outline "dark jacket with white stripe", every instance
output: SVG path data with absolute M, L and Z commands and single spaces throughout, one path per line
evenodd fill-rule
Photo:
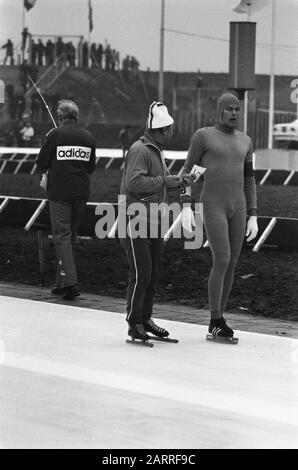
M 88 200 L 90 192 L 90 183 L 89 176 L 95 169 L 95 154 L 96 144 L 95 140 L 89 131 L 80 128 L 71 120 L 66 120 L 61 127 L 53 129 L 47 134 L 46 139 L 40 150 L 39 154 L 36 161 L 38 169 L 43 173 L 48 172 L 47 198 L 50 200 L 75 200 L 79 199 Z
M 169 174 L 164 159 L 161 149 L 147 131 L 145 134 L 132 145 L 126 155 L 121 185 L 120 194 L 126 196 L 126 204 L 128 205 L 134 202 L 142 202 L 147 205 L 151 202 L 160 203 L 167 200 L 167 193 L 164 181 L 164 177 Z

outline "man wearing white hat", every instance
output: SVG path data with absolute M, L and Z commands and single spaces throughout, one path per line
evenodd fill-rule
M 163 103 L 154 101 L 150 106 L 144 135 L 133 144 L 126 155 L 121 185 L 121 196 L 125 196 L 126 208 L 127 236 L 119 239 L 126 253 L 129 266 L 129 277 L 127 297 L 127 321 L 129 326 L 128 335 L 135 339 L 146 341 L 149 337 L 147 332 L 164 339 L 170 334 L 164 329 L 156 325 L 151 319 L 155 286 L 160 276 L 161 260 L 163 249 L 163 238 L 158 230 L 157 238 L 150 238 L 150 224 L 154 222 L 150 218 L 150 204 L 154 203 L 159 204 L 167 201 L 167 188 L 178 188 L 182 182 L 182 178 L 176 175 L 170 175 L 165 163 L 162 147 L 172 138 L 174 120 L 169 114 L 167 108 Z M 133 203 L 143 204 L 146 211 L 146 223 L 148 228 L 146 237 L 135 236 L 131 222 L 130 208 Z

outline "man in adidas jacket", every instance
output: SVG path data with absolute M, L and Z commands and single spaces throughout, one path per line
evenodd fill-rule
M 135 339 L 148 340 L 148 332 L 156 336 L 165 337 L 170 333 L 156 325 L 151 318 L 155 286 L 160 276 L 161 260 L 163 248 L 163 238 L 160 234 L 154 238 L 150 237 L 150 223 L 154 223 L 150 218 L 149 208 L 152 203 L 160 203 L 166 201 L 168 188 L 175 188 L 181 185 L 182 178 L 170 174 L 166 166 L 162 149 L 172 136 L 173 132 L 173 119 L 168 113 L 166 106 L 159 102 L 154 102 L 150 105 L 145 134 L 132 145 L 126 154 L 121 187 L 121 199 L 126 201 L 126 212 L 127 232 L 125 237 L 118 236 L 126 254 L 129 266 L 129 279 L 127 297 L 127 309 L 128 335 Z M 133 203 L 143 204 L 146 209 L 146 216 L 148 227 L 147 237 L 135 236 L 132 219 L 129 213 Z M 123 209 L 120 201 L 119 215 Z
M 61 295 L 65 300 L 70 300 L 79 295 L 78 282 L 73 250 L 78 228 L 82 221 L 90 191 L 90 184 L 89 175 L 95 170 L 95 156 L 96 142 L 88 130 L 80 129 L 77 125 L 79 114 L 78 106 L 72 100 L 60 100 L 58 104 L 58 115 L 60 127 L 53 129 L 49 132 L 37 158 L 37 165 L 43 174 L 41 185 L 46 191 L 49 202 L 52 230 L 54 238 L 57 258 L 57 266 L 56 283 L 51 292 L 55 295 Z

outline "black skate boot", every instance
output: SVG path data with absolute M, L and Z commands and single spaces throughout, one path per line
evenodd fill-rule
M 80 296 L 80 292 L 78 286 L 76 285 L 72 285 L 74 286 L 69 286 L 65 288 L 63 295 L 62 293 L 62 298 L 65 300 L 73 300 L 75 297 Z
M 154 336 L 149 336 L 149 339 L 163 341 L 167 342 L 178 343 L 178 340 L 176 339 L 169 338 L 169 332 L 163 328 L 156 325 L 152 319 L 151 317 L 149 320 L 143 322 L 145 331 L 150 333 Z
M 151 319 L 148 320 L 143 323 L 145 331 L 146 331 L 152 334 L 157 337 L 162 338 L 169 336 L 169 332 L 163 328 L 162 328 L 155 324 L 153 320 Z
M 227 324 L 226 319 L 222 316 L 221 318 L 224 323 L 225 323 L 225 327 L 228 332 L 229 330 L 230 335 L 229 336 L 233 337 L 234 333 L 234 332 Z
M 130 338 L 132 339 L 127 339 L 126 342 L 129 343 L 139 344 L 151 347 L 153 346 L 153 344 L 148 342 L 149 338 L 142 324 L 137 324 L 133 326 L 129 326 L 128 332 L 128 336 L 132 337 Z
M 237 344 L 238 340 L 238 338 L 233 338 L 234 333 L 232 329 L 226 325 L 226 320 L 222 317 L 218 319 L 211 319 L 208 330 L 209 334 L 207 334 L 206 338 L 207 340 L 223 342 L 234 344 Z

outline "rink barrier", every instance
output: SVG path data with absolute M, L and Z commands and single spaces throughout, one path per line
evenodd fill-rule
M 262 185 L 270 184 L 271 185 L 298 186 L 298 151 L 294 150 L 289 151 L 267 150 L 257 150 L 254 154 L 254 171 L 257 184 Z M 7 173 L 13 174 L 26 173 L 31 175 L 35 174 L 37 167 L 35 163 L 35 159 L 39 152 L 39 148 L 16 148 L 0 147 L 0 174 Z M 116 169 L 123 170 L 123 165 L 122 150 L 118 148 L 110 149 L 104 149 L 98 148 L 96 151 L 96 167 L 103 170 L 112 169 Z M 167 165 L 172 174 L 176 174 L 181 175 L 186 157 L 187 151 L 170 151 L 165 150 L 164 152 Z
M 48 200 L 39 198 L 30 198 L 0 195 L 0 224 L 8 226 L 21 227 L 26 231 L 33 230 L 50 231 L 51 227 Z M 255 240 L 247 244 L 256 252 L 263 246 L 271 246 L 278 247 L 282 249 L 298 249 L 298 218 L 291 218 L 271 216 L 258 216 L 258 220 L 259 232 Z M 115 212 L 117 218 L 118 207 L 117 203 L 97 202 L 88 202 L 84 218 L 77 234 L 84 237 L 96 238 L 95 230 L 95 226 L 100 217 L 95 214 L 95 208 L 99 205 L 113 205 Z M 172 225 L 164 236 L 166 242 L 171 238 L 173 231 L 176 225 L 182 221 L 180 216 L 178 220 L 174 220 Z M 117 227 L 114 225 L 109 234 L 109 238 L 113 238 L 117 237 Z M 205 234 L 203 246 L 209 246 Z
M 22 227 L 26 231 L 35 231 L 37 235 L 38 254 L 40 275 L 40 285 L 44 285 L 45 273 L 44 239 L 50 237 L 51 228 L 48 199 L 13 197 L 15 196 L 0 196 L 0 224 L 8 226 Z M 258 216 L 259 233 L 255 240 L 249 243 L 244 242 L 244 245 L 252 246 L 252 251 L 257 252 L 263 247 L 273 247 L 279 249 L 293 250 L 298 251 L 298 219 L 294 218 L 274 217 Z M 84 238 L 96 238 L 95 230 L 95 226 L 100 217 L 94 213 L 96 208 L 99 204 L 109 204 L 113 205 L 116 217 L 117 217 L 117 203 L 106 203 L 88 202 L 82 223 L 78 230 L 78 236 Z M 165 235 L 164 240 L 166 243 L 170 239 L 175 228 L 181 221 L 181 215 L 173 223 Z M 117 237 L 117 218 L 108 235 L 108 238 L 113 239 Z M 203 248 L 209 248 L 209 243 L 204 232 Z

